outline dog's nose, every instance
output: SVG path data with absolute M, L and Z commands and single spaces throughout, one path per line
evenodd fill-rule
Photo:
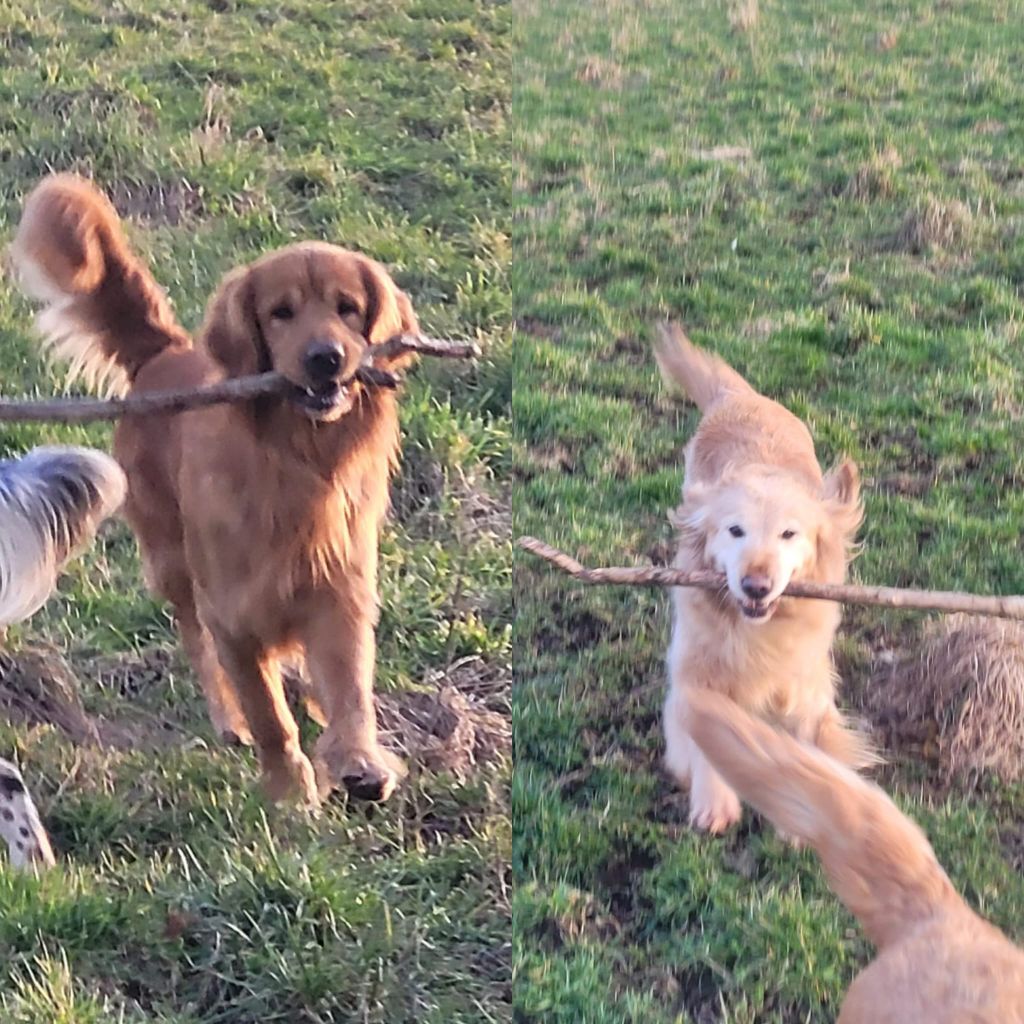
M 322 381 L 335 379 L 340 375 L 344 361 L 343 353 L 334 345 L 322 342 L 314 342 L 306 352 L 304 363 L 306 372 L 312 380 Z
M 756 600 L 760 600 L 766 597 L 771 592 L 772 586 L 772 582 L 769 577 L 760 575 L 749 575 L 742 578 L 741 585 L 743 592 L 752 599 Z

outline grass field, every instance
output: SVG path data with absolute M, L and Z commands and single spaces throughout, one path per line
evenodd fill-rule
M 479 339 L 487 353 L 477 366 L 423 365 L 413 375 L 403 402 L 406 459 L 382 546 L 379 690 L 392 695 L 435 689 L 446 672 L 491 712 L 508 713 L 511 629 L 509 520 L 511 363 L 509 240 L 511 181 L 509 5 L 479 0 L 344 0 L 337 2 L 78 0 L 69 4 L 8 3 L 0 16 L 0 242 L 9 239 L 24 193 L 49 169 L 76 169 L 93 175 L 111 194 L 185 325 L 195 326 L 216 283 L 231 266 L 292 240 L 318 237 L 359 248 L 389 265 L 433 335 Z M 116 524 L 72 571 L 48 609 L 7 638 L 16 656 L 45 644 L 69 658 L 84 708 L 111 743 L 80 746 L 48 716 L 0 728 L 0 750 L 21 760 L 58 848 L 61 869 L 40 880 L 0 871 L 0 1018 L 13 1024 L 413 1021 L 471 1022 L 508 1019 L 510 1003 L 508 752 L 501 749 L 463 778 L 419 768 L 384 808 L 334 804 L 317 820 L 260 802 L 253 757 L 215 744 L 164 607 L 145 594 L 131 534 Z M 0 386 L 5 394 L 53 394 L 62 380 L 41 365 L 31 339 L 29 306 L 6 281 L 0 287 Z M 3 429 L 0 447 L 10 454 L 47 440 L 109 444 L 108 429 Z
M 649 323 L 667 313 L 809 423 L 826 464 L 847 452 L 863 467 L 867 516 L 853 578 L 867 582 L 1003 593 L 1024 593 L 1024 342 L 1024 202 L 1019 49 L 1024 40 L 1024 6 L 1017 2 L 782 2 L 727 4 L 718 0 L 570 3 L 523 0 L 517 25 L 514 98 L 516 151 L 514 472 L 516 533 L 532 533 L 601 565 L 668 559 L 671 537 L 664 513 L 678 501 L 682 446 L 696 422 L 695 410 L 662 388 L 649 355 Z M 871 951 L 828 891 L 813 856 L 794 852 L 755 822 L 717 841 L 690 834 L 685 800 L 662 775 L 659 713 L 668 622 L 665 596 L 647 591 L 581 588 L 523 555 L 515 559 L 514 1003 L 521 1022 L 794 1024 L 833 1021 L 844 988 Z M 933 767 L 900 749 L 882 778 L 929 836 L 968 902 L 1023 940 L 1024 890 L 1019 856 L 1024 790 L 985 780 L 975 792 L 936 786 Z M 848 608 L 839 647 L 844 700 L 857 706 L 886 655 L 914 650 L 925 626 L 920 616 Z

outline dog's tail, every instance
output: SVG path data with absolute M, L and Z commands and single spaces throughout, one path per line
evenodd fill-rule
M 753 389 L 739 374 L 720 359 L 693 344 L 682 329 L 675 323 L 662 323 L 657 325 L 657 337 L 655 345 L 655 356 L 663 377 L 667 382 L 684 390 L 702 412 L 723 395 L 752 393 Z
M 821 720 L 815 740 L 815 745 L 831 757 L 850 768 L 857 770 L 872 767 L 883 762 L 877 750 L 866 735 L 846 718 L 838 709 L 832 706 Z
M 91 541 L 100 524 L 120 507 L 126 495 L 126 479 L 116 462 L 105 454 L 90 449 L 70 447 L 45 447 L 35 449 L 21 459 L 0 461 L 0 629 L 29 617 L 45 603 L 55 586 L 58 573 L 73 556 Z
M 776 827 L 809 843 L 819 854 L 836 895 L 863 924 L 868 937 L 881 948 L 895 941 L 937 913 L 962 903 L 938 862 L 923 832 L 900 812 L 883 791 L 823 753 L 754 718 L 728 698 L 706 690 L 688 693 L 689 732 L 708 759 L 742 798 L 770 819 Z
M 82 377 L 92 389 L 110 394 L 123 394 L 144 364 L 169 347 L 190 347 L 191 339 L 177 323 L 162 290 L 129 246 L 116 212 L 107 198 L 86 180 L 69 174 L 48 176 L 28 197 L 11 252 L 14 269 L 25 293 L 44 304 L 36 323 L 52 356 L 69 364 L 71 378 Z

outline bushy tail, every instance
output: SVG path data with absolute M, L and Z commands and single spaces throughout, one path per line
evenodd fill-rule
M 739 374 L 720 359 L 694 345 L 679 326 L 673 323 L 662 323 L 657 325 L 657 337 L 655 345 L 655 356 L 664 379 L 669 383 L 683 389 L 702 412 L 719 398 L 728 393 L 739 394 L 750 393 L 754 390 Z
M 37 321 L 45 345 L 56 358 L 69 363 L 71 377 L 82 377 L 92 389 L 110 394 L 124 394 L 142 366 L 167 347 L 189 347 L 192 341 L 176 322 L 163 292 L 130 248 L 112 204 L 90 182 L 72 175 L 56 175 L 46 178 L 29 196 L 10 252 L 17 276 L 26 294 L 44 304 Z
M 818 852 L 835 893 L 862 924 L 870 939 L 881 948 L 895 941 L 937 913 L 962 903 L 938 862 L 923 832 L 900 812 L 883 791 L 822 752 L 752 717 L 727 697 L 705 690 L 688 693 L 689 733 L 710 761 L 741 797 L 771 820 L 776 827 L 807 842 Z
M 831 757 L 850 768 L 861 769 L 872 767 L 881 763 L 882 759 L 866 734 L 848 721 L 840 711 L 833 707 L 827 711 L 820 724 L 814 744 Z
M 45 447 L 36 449 L 20 459 L 0 461 L 0 629 L 29 617 L 43 605 L 56 585 L 57 576 L 65 564 L 93 538 L 100 524 L 120 507 L 126 495 L 126 479 L 116 462 L 105 454 L 90 449 L 70 447 Z

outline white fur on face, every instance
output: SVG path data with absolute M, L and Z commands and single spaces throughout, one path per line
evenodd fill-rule
M 824 518 L 821 504 L 781 474 L 757 474 L 726 482 L 710 491 L 700 487 L 691 489 L 684 502 L 685 519 L 703 532 L 705 539 L 705 555 L 715 568 L 726 575 L 729 590 L 747 621 L 757 624 L 767 622 L 774 612 L 777 601 L 792 580 L 805 577 L 815 563 L 818 536 Z M 743 580 L 754 577 L 770 589 L 764 597 L 753 598 L 744 591 Z

